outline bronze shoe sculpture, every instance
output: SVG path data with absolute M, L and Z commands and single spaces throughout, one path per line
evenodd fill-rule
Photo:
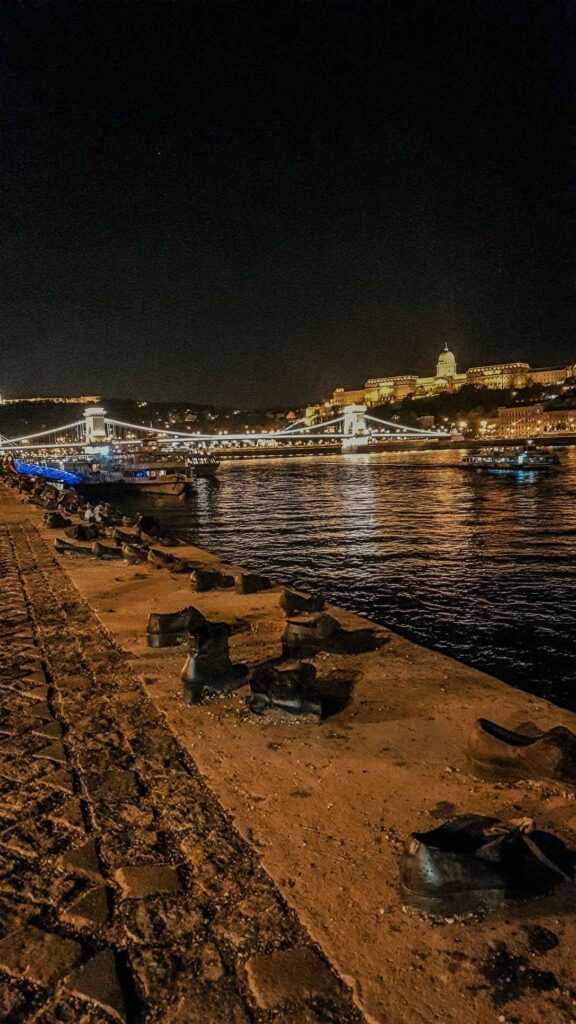
M 280 670 L 270 666 L 263 666 L 254 672 L 250 681 L 251 694 L 245 699 L 248 706 L 254 713 L 261 715 L 272 708 L 292 714 L 304 715 L 309 714 L 323 718 L 323 708 L 316 686 L 316 671 L 312 663 L 300 662 Z
M 234 577 L 216 570 L 209 570 L 201 568 L 195 568 L 190 574 L 190 583 L 191 589 L 197 592 L 204 592 L 215 589 L 226 589 L 234 586 Z
M 536 830 L 530 818 L 505 822 L 495 818 L 476 815 L 464 815 L 450 819 L 436 829 L 422 833 L 414 833 L 406 846 L 401 864 L 401 892 L 405 903 L 427 913 L 443 916 L 472 912 L 482 908 L 494 909 L 507 899 L 536 897 L 547 893 L 562 881 L 574 882 L 575 855 L 558 838 L 549 833 Z
M 127 563 L 132 565 L 137 564 L 141 564 L 147 560 L 147 549 L 137 544 L 127 543 L 123 542 L 121 545 L 122 556 Z
M 251 594 L 270 589 L 272 585 L 271 581 L 267 577 L 251 573 L 239 573 L 234 578 L 236 592 L 243 594 Z
M 155 648 L 176 646 L 189 639 L 191 633 L 206 625 L 206 620 L 200 611 L 190 606 L 179 611 L 172 613 L 150 613 L 147 628 L 147 642 L 149 647 Z
M 71 543 L 66 541 L 62 538 L 56 538 L 54 542 L 55 551 L 59 554 L 68 554 L 76 556 L 93 557 L 93 553 L 91 548 Z
M 303 612 L 319 612 L 324 610 L 325 606 L 325 598 L 321 595 L 312 595 L 287 588 L 282 591 L 280 598 L 280 606 L 287 616 L 296 615 Z
M 84 541 L 83 542 L 96 540 L 100 535 L 99 527 L 95 524 L 80 523 L 71 526 L 65 530 L 66 536 L 74 540 Z
M 310 657 L 320 651 L 328 651 L 341 654 L 358 653 L 374 650 L 380 642 L 371 628 L 345 630 L 334 617 L 325 612 L 317 614 L 304 614 L 288 617 L 282 638 L 282 647 L 283 657 L 295 658 Z
M 190 638 L 190 652 L 181 673 L 183 698 L 186 704 L 198 703 L 206 696 L 228 693 L 242 685 L 248 672 L 247 665 L 232 663 L 229 656 L 229 627 L 224 623 L 206 623 L 194 632 L 194 636 Z
M 190 566 L 188 562 L 170 553 L 154 547 L 150 548 L 145 545 L 139 545 L 147 549 L 147 561 L 156 568 L 164 568 L 174 573 L 179 572 L 189 572 Z
M 123 558 L 123 553 L 120 547 L 106 544 L 96 540 L 92 545 L 92 551 L 95 556 L 96 557 L 103 560 L 119 560 Z
M 523 731 L 512 731 L 482 718 L 477 720 L 468 741 L 467 755 L 473 772 L 483 778 L 497 780 L 532 778 L 552 780 L 572 785 L 576 784 L 576 735 L 561 725 L 544 732 L 531 728 L 529 736 Z
M 50 529 L 63 529 L 71 526 L 71 520 L 67 517 L 63 515 L 58 511 L 45 512 L 43 517 L 45 526 Z

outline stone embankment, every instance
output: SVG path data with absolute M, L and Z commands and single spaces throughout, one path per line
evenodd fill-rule
M 346 988 L 316 947 L 261 866 L 256 852 L 236 830 L 101 625 L 80 598 L 33 525 L 3 525 L 0 534 L 2 660 L 0 678 L 0 1019 L 45 1024 L 102 1024 L 106 1021 L 213 1022 L 362 1020 Z
M 480 714 L 508 725 L 533 719 L 544 728 L 559 723 L 574 727 L 574 716 L 381 629 L 377 650 L 360 654 L 322 652 L 313 659 L 321 679 L 348 680 L 353 695 L 348 707 L 324 722 L 249 712 L 243 689 L 200 705 L 186 706 L 181 696 L 182 649 L 146 647 L 145 632 L 149 612 L 173 612 L 192 603 L 211 621 L 233 621 L 232 658 L 253 667 L 279 655 L 284 619 L 278 589 L 245 595 L 225 589 L 192 594 L 188 578 L 167 569 L 54 555 L 53 538 L 62 534 L 44 529 L 40 512 L 6 491 L 0 494 L 1 657 L 0 687 L 0 1019 L 38 1024 L 110 1024 L 114 1021 L 184 1024 L 313 1024 L 450 1022 L 559 1024 L 576 1019 L 574 959 L 576 897 L 567 885 L 538 902 L 512 906 L 484 918 L 432 920 L 404 908 L 398 890 L 398 858 L 404 837 L 459 812 L 489 813 L 505 818 L 529 815 L 576 846 L 576 802 L 559 785 L 535 783 L 487 784 L 470 776 L 464 757 L 466 731 Z M 196 548 L 177 553 L 227 573 L 216 557 Z M 355 616 L 330 608 L 345 628 L 371 625 Z

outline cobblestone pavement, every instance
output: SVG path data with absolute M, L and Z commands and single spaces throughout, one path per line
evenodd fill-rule
M 129 661 L 117 650 L 31 524 L 0 527 L 0 1020 L 14 1024 L 108 1024 L 119 1021 L 171 1024 L 253 1024 L 282 1021 L 297 1024 L 359 1024 L 363 1019 L 346 990 L 262 869 L 253 850 L 236 831 L 132 673 Z

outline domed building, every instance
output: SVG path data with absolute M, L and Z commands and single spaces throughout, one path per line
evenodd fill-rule
M 321 405 L 308 407 L 306 414 L 307 421 L 313 422 L 314 418 L 333 413 L 352 404 L 364 404 L 368 407 L 386 402 L 399 401 L 410 396 L 415 398 L 430 397 L 446 392 L 454 392 L 465 386 L 495 389 L 523 388 L 530 384 L 538 383 L 545 386 L 562 385 L 565 381 L 576 377 L 576 364 L 558 367 L 533 368 L 526 362 L 514 362 L 473 367 L 464 372 L 458 373 L 455 356 L 445 343 L 437 358 L 435 375 L 425 377 L 408 373 L 370 378 L 363 387 L 352 390 L 337 388 L 331 397 Z
M 437 378 L 444 378 L 448 380 L 457 376 L 457 370 L 455 356 L 449 349 L 447 343 L 445 343 L 444 348 L 440 353 L 437 361 L 436 374 Z

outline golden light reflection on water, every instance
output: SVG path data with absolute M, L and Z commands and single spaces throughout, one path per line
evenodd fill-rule
M 458 467 L 461 452 L 382 453 L 223 464 L 216 487 L 201 483 L 195 499 L 186 505 L 156 502 L 155 511 L 174 527 L 191 530 L 196 541 L 232 560 L 311 589 L 324 589 L 333 600 L 522 686 L 576 707 L 571 691 L 574 672 L 573 646 L 576 633 L 576 449 L 565 449 L 561 472 L 540 478 L 528 472 L 511 477 L 469 473 Z

